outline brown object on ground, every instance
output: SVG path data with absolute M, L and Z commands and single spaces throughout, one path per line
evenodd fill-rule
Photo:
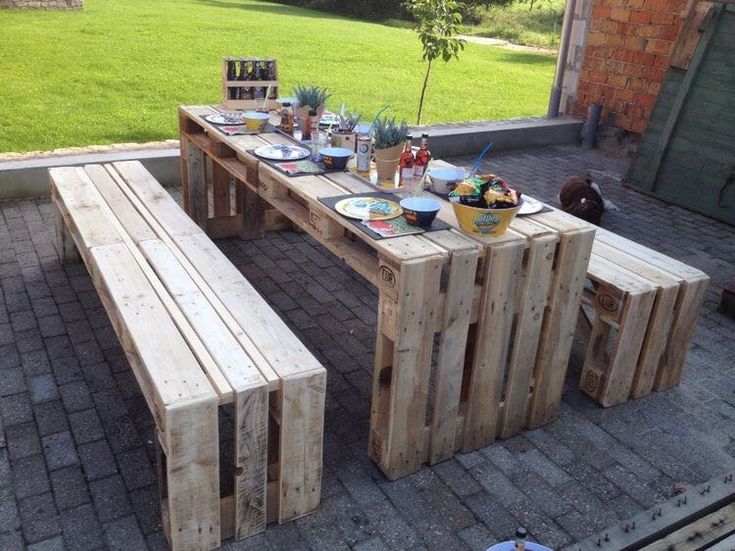
M 604 206 L 602 198 L 598 192 L 590 186 L 592 182 L 590 178 L 572 177 L 563 186 L 559 194 L 562 210 L 586 221 L 594 224 L 599 225 L 604 210 Z
M 735 318 L 735 282 L 724 285 L 722 295 L 720 306 L 720 312 L 730 317 Z

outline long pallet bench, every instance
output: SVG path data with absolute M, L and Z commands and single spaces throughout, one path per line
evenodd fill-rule
M 232 534 L 238 539 L 262 531 L 269 521 L 286 522 L 315 511 L 320 499 L 326 372 L 250 284 L 139 162 L 50 169 L 51 192 L 57 216 L 56 231 L 58 249 L 62 262 L 81 256 L 89 271 L 155 421 L 159 451 L 159 478 L 164 529 L 173 549 L 213 549 Z
M 687 352 L 710 279 L 706 274 L 681 262 L 598 227 L 588 270 L 588 283 L 581 305 L 578 328 L 588 343 L 579 387 L 605 407 L 677 385 L 680 380 Z

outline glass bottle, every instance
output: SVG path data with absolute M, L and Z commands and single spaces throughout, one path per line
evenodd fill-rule
M 238 80 L 241 81 L 248 81 L 248 69 L 246 60 L 240 60 L 240 68 Z M 239 99 L 243 100 L 247 100 L 252 99 L 251 89 L 247 87 L 241 87 L 239 90 Z
M 280 130 L 285 133 L 289 135 L 293 136 L 294 130 L 294 119 L 292 110 L 291 103 L 285 102 L 283 105 L 281 116 Z
M 412 150 L 412 135 L 407 135 L 404 149 L 399 158 L 399 186 L 404 186 L 414 178 L 414 171 L 415 159 Z
M 310 133 L 312 155 L 315 157 L 318 157 L 320 142 L 319 119 L 316 109 L 310 109 L 309 113 Z
M 527 532 L 525 528 L 519 526 L 515 535 L 515 544 L 514 551 L 525 551 L 526 549 Z
M 263 73 L 263 69 L 260 61 L 256 60 L 254 63 L 254 81 L 262 81 L 264 77 Z M 257 86 L 253 88 L 253 99 L 260 99 L 264 98 L 265 94 L 265 89 L 261 86 Z
M 427 133 L 423 133 L 421 137 L 420 149 L 417 152 L 415 156 L 414 172 L 415 178 L 420 178 L 423 176 L 428 164 L 432 157 L 429 148 L 428 137 L 429 137 Z
M 307 116 L 299 121 L 301 129 L 301 141 L 307 141 L 311 139 L 311 114 L 313 111 L 316 117 L 316 110 L 309 110 Z

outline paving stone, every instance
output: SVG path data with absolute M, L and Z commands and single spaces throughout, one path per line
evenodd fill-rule
M 35 405 L 33 409 L 36 419 L 36 423 L 38 427 L 39 433 L 42 437 L 47 436 L 68 430 L 68 424 L 66 415 L 63 407 L 61 401 L 55 400 L 56 401 L 47 402 Z
M 45 374 L 29 378 L 29 389 L 32 403 L 39 403 L 58 399 L 59 397 L 58 389 L 52 374 Z
M 108 523 L 103 526 L 107 545 L 110 550 L 128 551 L 132 549 L 146 549 L 146 543 L 134 516 L 133 515 Z
M 160 503 L 158 493 L 158 489 L 156 485 L 151 485 L 129 493 L 129 496 L 137 519 L 143 533 L 147 535 L 161 529 L 161 520 Z
M 69 414 L 68 419 L 74 439 L 77 445 L 82 444 L 101 439 L 105 436 L 105 433 L 98 415 L 95 409 L 90 409 Z
M 37 350 L 35 351 L 27 352 L 21 355 L 21 361 L 23 370 L 26 376 L 29 377 L 46 374 L 51 372 L 51 364 L 44 350 Z
M 66 431 L 41 438 L 44 452 L 49 470 L 54 470 L 73 465 L 78 464 L 79 460 L 74 443 L 70 433 L 67 431 Z
M 63 510 L 75 507 L 90 502 L 90 499 L 83 473 L 79 466 L 71 466 L 51 473 L 51 483 L 56 504 L 59 510 Z
M 352 547 L 353 551 L 389 551 L 389 550 L 379 537 L 374 537 L 359 543 Z
M 26 542 L 31 543 L 48 539 L 60 533 L 61 531 L 58 514 L 51 493 L 47 493 L 27 498 L 20 502 L 19 509 L 22 520 L 22 528 Z
M 56 536 L 51 538 L 35 543 L 27 547 L 27 551 L 64 551 L 64 544 L 62 536 Z
M 22 535 L 20 531 L 14 531 L 0 535 L 0 548 L 4 551 L 22 551 L 26 548 L 24 544 Z M 34 550 L 33 546 L 29 546 L 27 550 Z
M 99 548 L 103 546 L 102 530 L 91 505 L 83 505 L 77 508 L 64 511 L 61 514 L 61 521 L 65 543 L 68 548 L 80 551 L 85 551 Z
M 75 381 L 80 381 L 83 377 L 83 373 L 77 358 L 73 357 L 64 357 L 58 358 L 51 356 L 51 363 L 54 374 L 58 384 L 63 385 Z
M 94 405 L 88 387 L 84 381 L 74 381 L 59 387 L 59 389 L 64 407 L 68 412 L 72 412 L 90 408 Z
M 77 448 L 86 478 L 89 481 L 112 475 L 117 473 L 117 467 L 113 455 L 107 442 L 103 440 L 99 440 L 91 443 L 78 446 Z
M 30 422 L 11 426 L 5 429 L 6 438 L 9 455 L 11 460 L 21 459 L 41 452 L 40 441 L 34 423 Z
M 138 448 L 121 453 L 117 457 L 118 463 L 120 467 L 120 471 L 127 488 L 132 491 L 154 483 L 156 479 L 147 454 L 143 448 Z
M 106 522 L 131 514 L 133 511 L 127 492 L 122 479 L 118 474 L 110 477 L 93 481 L 89 485 L 97 512 L 101 521 Z
M 0 486 L 0 533 L 18 530 L 21 526 L 21 521 L 16 501 L 11 488 L 7 485 Z
M 26 391 L 26 385 L 23 372 L 18 366 L 14 368 L 0 370 L 0 397 L 8 396 Z
M 33 411 L 31 405 L 30 398 L 28 393 L 21 393 L 0 398 L 0 414 L 2 418 L 4 426 L 9 427 L 18 424 L 31 422 L 33 419 Z
M 15 494 L 18 500 L 39 494 L 50 492 L 49 480 L 46 471 L 46 466 L 43 456 L 40 454 L 13 461 L 12 466 Z

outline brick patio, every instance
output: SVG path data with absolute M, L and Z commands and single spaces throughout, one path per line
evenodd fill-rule
M 241 542 L 226 542 L 224 549 L 320 550 L 484 549 L 498 540 L 508 539 L 519 524 L 525 525 L 534 539 L 554 548 L 573 542 L 672 496 L 676 486 L 700 483 L 735 467 L 735 322 L 715 312 L 723 284 L 735 279 L 735 240 L 733 228 L 623 188 L 619 182 L 628 162 L 567 146 L 496 154 L 483 168 L 502 174 L 520 189 L 551 203 L 565 177 L 589 172 L 621 210 L 604 215 L 605 227 L 702 269 L 713 278 L 680 387 L 604 410 L 575 389 L 582 351 L 576 346 L 558 422 L 423 470 L 396 482 L 387 482 L 366 456 L 377 295 L 375 289 L 303 234 L 278 231 L 259 241 L 221 240 L 219 245 L 328 369 L 323 498 L 318 513 Z M 161 530 L 152 440 L 152 420 L 84 266 L 59 266 L 51 239 L 49 200 L 0 203 L 0 550 L 167 549 Z M 460 158 L 455 163 L 470 164 L 473 158 Z

